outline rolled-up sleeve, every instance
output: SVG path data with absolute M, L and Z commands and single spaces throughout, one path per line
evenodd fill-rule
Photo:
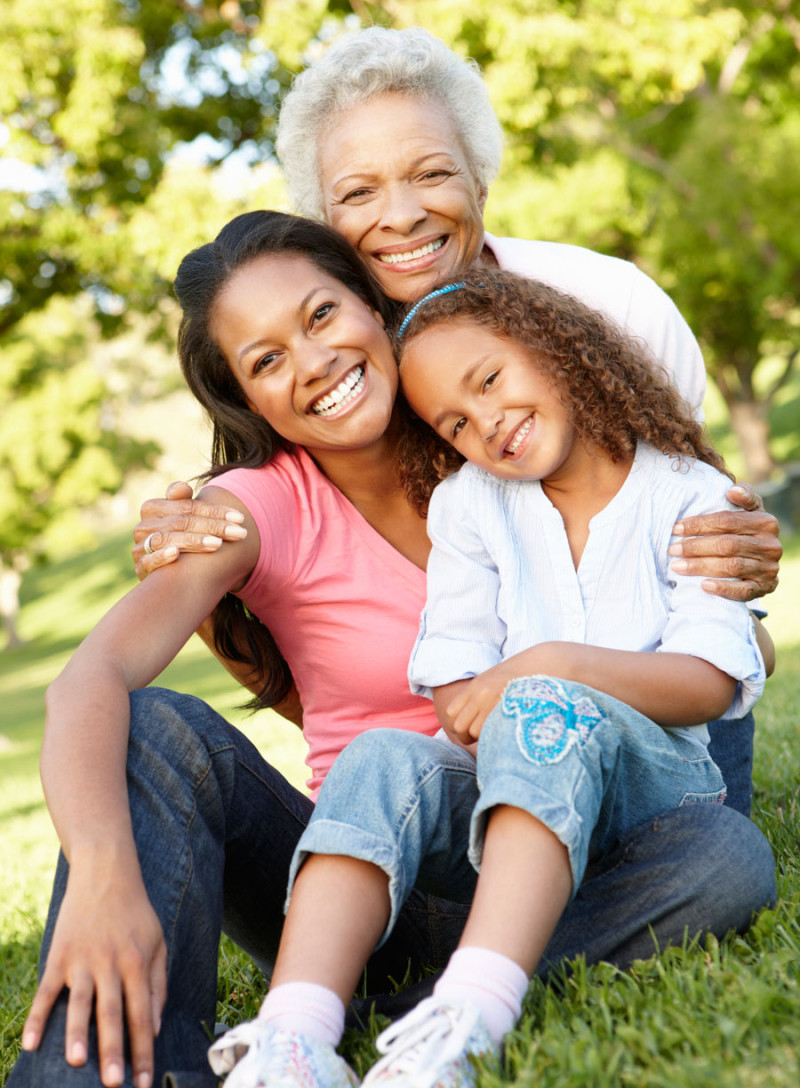
M 428 533 L 433 547 L 428 564 L 427 601 L 420 623 L 420 630 L 411 655 L 408 674 L 412 693 L 431 697 L 431 689 L 462 679 L 474 677 L 500 662 L 506 634 L 505 624 L 498 618 L 499 577 L 497 568 L 485 546 L 477 526 L 496 515 L 488 508 L 485 493 L 472 487 L 466 473 L 459 472 L 439 485 L 433 494 L 428 515 Z
M 765 678 L 764 662 L 757 643 L 753 618 L 749 609 L 744 603 L 732 601 L 706 593 L 702 588 L 702 578 L 678 574 L 670 570 L 667 576 L 672 585 L 669 616 L 657 652 L 682 653 L 704 659 L 739 682 L 734 699 L 722 718 L 735 719 L 743 717 L 763 693 Z M 732 508 L 723 494 L 729 483 L 720 475 L 689 502 L 680 517 L 688 517 L 715 509 Z

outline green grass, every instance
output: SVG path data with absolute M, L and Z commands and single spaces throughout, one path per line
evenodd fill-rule
M 797 722 L 800 635 L 795 606 L 800 597 L 800 535 L 787 542 L 781 585 L 770 601 L 769 627 L 779 647 L 778 668 L 758 709 L 754 817 L 772 843 L 777 859 L 780 902 L 775 910 L 764 912 L 746 936 L 692 943 L 638 963 L 624 974 L 607 965 L 582 966 L 547 986 L 533 982 L 522 1019 L 508 1043 L 503 1069 L 481 1068 L 481 1088 L 508 1085 L 571 1088 L 610 1086 L 760 1088 L 800 1085 L 800 733 Z M 56 840 L 43 802 L 37 769 L 44 691 L 83 635 L 131 581 L 127 537 L 112 537 L 95 551 L 31 573 L 26 580 L 20 630 L 28 645 L 0 654 L 0 875 L 0 1086 L 4 1083 L 18 1051 L 21 1026 L 35 987 L 36 963 L 56 851 Z M 305 780 L 302 739 L 295 729 L 269 713 L 252 720 L 235 708 L 242 694 L 199 643 L 187 647 L 159 683 L 197 694 L 244 727 L 274 762 L 299 786 Z M 229 1024 L 256 1014 L 265 984 L 247 957 L 225 939 L 221 945 L 218 1018 Z M 347 1034 L 343 1052 L 362 1073 L 374 1059 L 374 1026 L 367 1035 Z

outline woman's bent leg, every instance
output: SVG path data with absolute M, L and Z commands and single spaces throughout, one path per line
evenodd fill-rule
M 205 1056 L 215 1019 L 218 942 L 222 925 L 265 966 L 274 958 L 282 923 L 282 907 L 292 853 L 311 811 L 312 803 L 269 766 L 245 736 L 198 699 L 155 689 L 133 693 L 128 768 L 128 786 L 135 837 L 147 892 L 162 924 L 168 951 L 168 989 L 161 1030 L 155 1042 L 155 1085 L 171 1070 L 176 1088 L 216 1085 Z M 88 1065 L 74 1068 L 64 1062 L 65 990 L 50 1017 L 44 1039 L 36 1052 L 22 1055 L 9 1080 L 9 1088 L 49 1088 L 53 1085 L 100 1085 L 95 1032 L 91 1033 Z M 42 952 L 44 964 L 68 874 L 68 866 L 60 858 Z M 131 1084 L 128 1066 L 125 1085 Z
M 721 771 L 727 790 L 726 805 L 749 817 L 753 792 L 752 777 L 755 722 L 751 711 L 742 718 L 734 720 L 717 720 L 707 723 L 710 737 L 709 754 Z
M 760 909 L 774 905 L 776 899 L 775 862 L 770 845 L 759 829 L 748 819 L 727 806 L 698 804 L 670 810 L 623 834 L 617 843 L 589 866 L 579 890 L 563 914 L 537 972 L 543 976 L 559 962 L 583 955 L 588 963 L 606 961 L 625 969 L 636 959 L 646 958 L 669 946 L 708 932 L 720 938 L 731 931 L 744 932 Z

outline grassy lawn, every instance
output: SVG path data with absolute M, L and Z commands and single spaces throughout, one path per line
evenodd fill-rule
M 747 936 L 690 944 L 642 962 L 624 974 L 606 965 L 577 969 L 553 985 L 531 984 L 523 1019 L 508 1044 L 504 1069 L 481 1071 L 481 1086 L 643 1086 L 679 1088 L 689 1085 L 742 1086 L 795 1086 L 800 1084 L 800 738 L 797 714 L 800 642 L 796 603 L 800 598 L 800 538 L 787 542 L 781 585 L 770 601 L 769 627 L 779 647 L 778 673 L 769 683 L 757 716 L 754 818 L 769 838 L 777 856 L 780 903 L 775 911 L 764 912 Z M 36 961 L 57 845 L 42 798 L 37 770 L 44 690 L 82 636 L 131 581 L 127 536 L 115 536 L 93 552 L 32 573 L 26 580 L 21 632 L 28 645 L 0 654 L 0 875 L 0 1086 L 4 1083 L 17 1052 L 22 1023 L 35 986 Z M 242 696 L 200 644 L 187 646 L 159 683 L 199 695 L 243 727 L 298 786 L 304 779 L 302 738 L 294 728 L 269 713 L 249 720 L 235 706 Z M 230 1023 L 255 1013 L 264 988 L 249 960 L 226 941 L 221 952 L 219 1019 Z M 370 1039 L 350 1035 L 345 1042 L 347 1056 L 363 1071 L 374 1057 Z

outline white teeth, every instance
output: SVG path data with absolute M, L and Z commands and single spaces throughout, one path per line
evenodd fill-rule
M 533 416 L 529 416 L 522 424 L 517 431 L 512 441 L 506 448 L 506 453 L 511 454 L 515 453 L 533 425 Z
M 337 387 L 314 402 L 311 407 L 311 411 L 315 414 L 321 416 L 332 414 L 357 397 L 362 391 L 365 381 L 365 367 L 361 365 L 351 371 Z
M 394 253 L 378 254 L 378 258 L 382 263 L 393 264 L 404 262 L 419 258 L 434 252 L 441 248 L 444 244 L 444 237 L 413 250 L 401 253 Z

